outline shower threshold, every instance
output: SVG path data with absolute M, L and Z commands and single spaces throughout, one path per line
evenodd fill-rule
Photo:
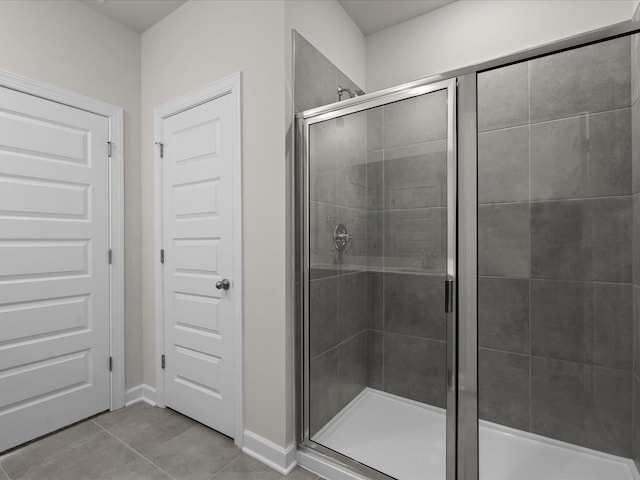
M 367 388 L 313 437 L 314 441 L 400 480 L 445 480 L 445 424 L 445 410 L 373 389 Z M 632 460 L 604 453 L 481 420 L 479 427 L 480 450 L 479 455 L 480 480 L 640 480 L 640 476 Z

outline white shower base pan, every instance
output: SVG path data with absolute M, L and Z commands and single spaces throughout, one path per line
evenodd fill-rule
M 445 410 L 409 400 L 372 389 L 366 389 L 333 418 L 324 428 L 312 438 L 316 442 L 400 480 L 445 480 Z M 480 450 L 480 480 L 640 480 L 640 476 L 631 460 L 562 442 L 480 420 L 479 432 Z

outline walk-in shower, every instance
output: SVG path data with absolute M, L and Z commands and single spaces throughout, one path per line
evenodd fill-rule
M 299 390 L 299 458 L 315 469 L 332 468 L 372 478 L 455 480 L 639 480 L 636 462 L 640 461 L 640 168 L 640 50 L 631 26 L 620 26 L 473 69 L 413 83 L 298 113 L 297 147 Z M 310 46 L 297 37 L 307 55 Z

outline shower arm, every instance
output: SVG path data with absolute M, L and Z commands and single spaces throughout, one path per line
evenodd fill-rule
M 349 98 L 355 98 L 353 97 L 364 95 L 365 93 L 364 91 L 360 90 L 355 91 L 349 88 L 338 85 L 337 90 L 338 96 L 338 100 L 340 101 L 342 100 L 342 96 L 345 92 L 349 94 Z

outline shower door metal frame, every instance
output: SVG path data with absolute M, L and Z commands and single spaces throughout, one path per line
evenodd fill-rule
M 309 110 L 297 115 L 297 158 L 303 160 L 296 163 L 297 173 L 298 222 L 301 227 L 298 232 L 298 254 L 302 253 L 302 264 L 298 266 L 299 283 L 297 311 L 304 322 L 298 334 L 300 348 L 298 354 L 302 370 L 298 372 L 299 393 L 298 398 L 298 440 L 301 451 L 306 449 L 325 456 L 347 468 L 373 479 L 387 480 L 391 477 L 315 442 L 310 437 L 309 426 L 310 422 L 309 401 L 310 397 L 309 310 L 310 255 L 309 246 L 310 173 L 309 164 L 310 159 L 309 134 L 311 125 L 388 104 L 443 90 L 447 91 L 447 243 L 446 280 L 453 282 L 453 297 L 450 302 L 452 308 L 446 315 L 447 324 L 446 397 L 446 480 L 455 480 L 457 476 L 457 391 L 458 387 L 457 350 L 457 239 L 457 139 L 456 131 L 457 121 L 457 80 L 452 78 L 445 80 L 425 79 L 316 109 Z

